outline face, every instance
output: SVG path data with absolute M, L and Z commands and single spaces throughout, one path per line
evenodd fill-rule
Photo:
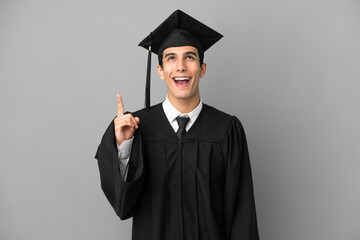
M 181 47 L 173 47 L 165 49 L 163 53 L 163 68 L 159 65 L 157 68 L 159 75 L 161 79 L 166 81 L 168 92 L 168 97 L 171 102 L 176 101 L 183 100 L 190 101 L 200 101 L 199 90 L 199 79 L 205 75 L 206 69 L 206 65 L 204 62 L 201 67 L 199 61 L 199 56 L 198 52 L 196 48 L 191 46 L 183 46 Z

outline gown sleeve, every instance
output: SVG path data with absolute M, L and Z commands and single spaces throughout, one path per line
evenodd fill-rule
M 239 120 L 234 116 L 226 138 L 223 144 L 223 151 L 226 162 L 226 175 L 224 197 L 224 214 L 225 222 L 226 240 L 232 240 L 238 239 L 247 240 L 258 240 L 259 238 L 256 215 L 254 197 L 252 177 L 247 144 L 244 130 Z
M 106 197 L 114 209 L 117 215 L 123 220 L 127 219 L 133 216 L 133 211 L 142 189 L 144 176 L 144 170 L 142 145 L 141 134 L 139 128 L 135 131 L 133 144 L 129 162 L 129 168 L 126 181 L 122 178 L 119 167 L 119 162 L 115 137 L 114 130 L 114 123 L 112 121 L 103 136 L 100 144 L 98 147 L 95 157 L 97 159 L 100 173 L 101 187 Z

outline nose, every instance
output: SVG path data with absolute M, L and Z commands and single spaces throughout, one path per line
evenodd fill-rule
M 185 64 L 183 60 L 181 60 L 177 62 L 177 71 L 180 72 L 186 71 L 186 69 Z

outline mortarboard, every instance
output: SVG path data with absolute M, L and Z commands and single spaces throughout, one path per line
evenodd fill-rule
M 148 50 L 147 76 L 146 77 L 145 102 L 145 107 L 150 107 L 150 94 L 151 52 L 158 54 L 159 64 L 162 60 L 162 53 L 165 49 L 170 47 L 191 46 L 197 48 L 201 59 L 204 57 L 204 52 L 224 36 L 190 16 L 180 10 L 176 10 L 161 24 L 144 39 L 138 44 Z

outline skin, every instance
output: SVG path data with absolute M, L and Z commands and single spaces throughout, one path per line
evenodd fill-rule
M 173 47 L 165 49 L 163 53 L 163 68 L 158 64 L 157 69 L 160 78 L 166 82 L 169 100 L 174 107 L 182 113 L 187 113 L 192 111 L 200 103 L 199 80 L 204 76 L 207 66 L 204 62 L 200 67 L 198 50 L 196 48 L 191 46 L 183 46 L 181 47 Z M 190 79 L 187 85 L 178 85 L 174 79 L 177 77 L 189 77 Z
M 163 66 L 158 65 L 157 69 L 160 79 L 164 80 L 167 86 L 169 100 L 176 109 L 182 113 L 187 113 L 196 108 L 200 101 L 199 84 L 200 78 L 202 78 L 206 71 L 207 65 L 204 63 L 200 66 L 198 50 L 194 47 L 190 46 L 184 46 L 180 47 L 173 47 L 165 49 L 163 53 Z M 118 145 L 122 145 L 123 141 L 130 139 L 133 135 L 138 126 L 141 120 L 137 117 L 133 117 L 132 114 L 123 114 L 124 108 L 120 94 L 117 95 L 118 101 L 118 110 L 116 118 L 114 120 L 115 136 Z M 185 84 L 178 84 L 181 82 L 174 80 L 177 78 L 185 78 L 188 80 L 182 83 Z
M 115 133 L 116 140 L 118 145 L 121 145 L 124 140 L 128 140 L 129 139 L 133 136 L 135 131 L 138 127 L 140 120 L 138 117 L 133 117 L 132 114 L 123 114 L 124 110 L 122 99 L 120 94 L 117 94 L 118 104 L 118 109 L 116 118 L 114 119 Z

